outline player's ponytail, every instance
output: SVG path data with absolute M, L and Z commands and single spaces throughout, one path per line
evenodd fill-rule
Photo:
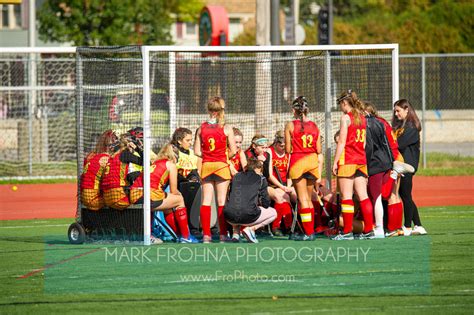
M 217 121 L 218 124 L 222 126 L 225 124 L 225 116 L 224 112 L 225 106 L 225 102 L 223 98 L 217 96 L 212 98 L 208 101 L 207 108 L 210 114 L 211 113 L 217 113 L 216 117 Z
M 361 116 L 363 115 L 365 107 L 364 103 L 360 100 L 355 92 L 350 89 L 348 90 L 343 92 L 337 100 L 337 104 L 345 100 L 348 102 L 351 107 L 351 112 L 353 116 L 354 120 L 354 125 L 358 126 L 362 124 L 362 120 Z
M 305 131 L 304 130 L 304 118 L 307 114 L 309 109 L 308 107 L 308 103 L 305 97 L 303 96 L 299 96 L 294 100 L 292 104 L 292 108 L 295 110 L 295 114 L 296 118 L 299 118 L 301 123 L 301 132 Z

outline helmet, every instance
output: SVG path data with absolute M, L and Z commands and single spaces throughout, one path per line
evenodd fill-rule
M 143 128 L 141 127 L 136 127 L 127 131 L 127 136 L 128 140 L 134 143 L 139 149 L 143 150 Z

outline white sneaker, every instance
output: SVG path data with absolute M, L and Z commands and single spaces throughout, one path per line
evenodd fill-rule
M 414 167 L 406 163 L 405 163 L 398 161 L 394 161 L 393 164 L 393 170 L 399 174 L 412 173 L 416 172 L 415 171 Z
M 374 230 L 375 239 L 376 238 L 385 238 L 385 235 L 383 227 L 376 227 Z
M 412 231 L 412 235 L 427 235 L 427 232 L 424 227 L 420 226 L 414 226 L 414 227 Z
M 163 244 L 163 240 L 159 238 L 152 235 L 150 237 L 150 244 L 154 245 L 158 245 Z
M 404 226 L 402 226 L 403 232 L 404 234 L 402 235 L 406 236 L 410 236 L 412 234 L 412 230 L 411 228 L 407 228 Z
M 258 239 L 257 241 L 254 231 L 249 227 L 247 227 L 242 230 L 243 234 L 247 240 L 248 242 L 253 243 L 258 243 Z

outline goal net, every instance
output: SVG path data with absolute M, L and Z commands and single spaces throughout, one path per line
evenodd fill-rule
M 77 104 L 78 174 L 82 174 L 84 157 L 93 150 L 99 137 L 104 131 L 111 129 L 120 135 L 135 127 L 143 127 L 144 137 L 143 165 L 145 201 L 150 196 L 149 185 L 150 155 L 169 141 L 172 134 L 177 127 L 186 127 L 194 132 L 208 116 L 206 106 L 207 102 L 211 97 L 220 96 L 226 101 L 225 122 L 240 129 L 243 135 L 242 149 L 247 149 L 254 134 L 263 134 L 272 142 L 277 131 L 283 130 L 286 122 L 293 119 L 290 106 L 294 98 L 301 95 L 305 96 L 309 104 L 309 117 L 319 126 L 325 160 L 323 174 L 327 187 L 331 186 L 331 159 L 335 149 L 333 137 L 338 128 L 341 113 L 335 101 L 341 92 L 350 89 L 356 92 L 360 98 L 371 102 L 379 109 L 389 109 L 398 97 L 398 44 L 381 45 L 291 46 L 255 47 L 178 47 L 158 46 L 91 48 L 77 48 Z M 113 220 L 100 228 L 121 227 L 126 222 L 126 233 L 140 235 L 139 239 L 149 245 L 150 225 L 150 205 L 146 203 L 134 209 L 107 212 L 107 220 Z M 78 209 L 78 220 L 97 220 L 100 210 L 84 217 L 84 208 L 79 200 Z

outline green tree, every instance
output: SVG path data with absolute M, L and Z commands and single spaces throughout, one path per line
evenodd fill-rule
M 193 21 L 197 19 L 199 12 L 203 6 L 202 0 L 105 0 L 46 0 L 38 12 L 39 28 L 41 39 L 46 41 L 69 42 L 77 46 L 119 45 L 142 44 L 150 45 L 171 44 L 170 26 L 175 21 Z
M 333 40 L 334 44 L 365 44 L 400 43 L 400 53 L 435 53 L 474 52 L 474 1 L 468 0 L 333 0 L 334 10 Z M 311 5 L 324 6 L 328 0 L 300 0 L 300 22 L 306 30 L 305 45 L 316 45 L 318 41 L 317 25 L 318 21 L 317 16 L 311 12 Z M 237 38 L 234 42 L 240 45 L 255 45 L 254 35 L 256 29 L 252 29 Z M 290 5 L 290 0 L 280 0 L 282 10 Z

